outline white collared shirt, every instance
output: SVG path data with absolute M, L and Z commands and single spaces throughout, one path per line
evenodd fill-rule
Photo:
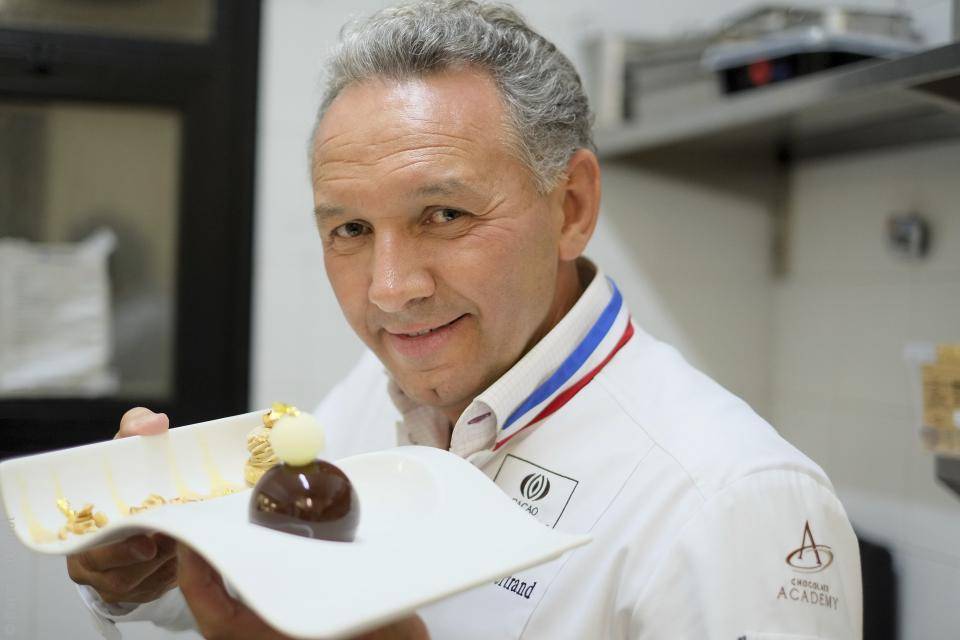
M 525 511 L 548 527 L 593 535 L 593 542 L 558 559 L 423 608 L 420 612 L 434 639 L 549 638 L 714 639 L 853 639 L 862 637 L 860 569 L 856 538 L 832 487 L 820 468 L 787 443 L 743 402 L 688 365 L 676 351 L 634 327 L 615 286 L 598 272 L 571 311 L 508 372 L 475 399 L 452 428 L 436 410 L 415 404 L 393 385 L 374 356 L 368 353 L 316 410 L 327 431 L 331 459 L 411 442 L 447 447 L 474 463 Z M 174 596 L 162 605 L 140 606 L 132 619 L 176 618 Z

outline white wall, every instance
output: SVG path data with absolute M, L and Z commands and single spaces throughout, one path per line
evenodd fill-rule
M 836 197 L 846 187 L 826 169 L 804 168 L 798 175 L 795 272 L 789 281 L 777 282 L 769 276 L 770 221 L 759 204 L 721 189 L 692 184 L 627 165 L 605 165 L 603 218 L 589 251 L 620 284 L 640 325 L 678 346 L 694 362 L 781 424 L 784 433 L 822 462 L 836 480 L 853 516 L 868 531 L 913 553 L 903 569 L 905 601 L 924 617 L 938 602 L 947 613 L 959 580 L 945 569 L 954 502 L 929 481 L 929 459 L 916 451 L 905 409 L 882 411 L 900 401 L 877 405 L 855 390 L 875 386 L 897 394 L 897 359 L 869 360 L 858 379 L 855 366 L 843 368 L 834 361 L 812 359 L 805 367 L 817 392 L 819 376 L 834 376 L 831 387 L 852 389 L 852 396 L 826 405 L 802 393 L 808 383 L 791 379 L 794 359 L 807 357 L 803 346 L 829 337 L 831 327 L 812 321 L 806 301 L 830 294 L 833 275 L 804 275 L 806 263 L 816 272 L 819 238 L 841 224 L 848 242 L 882 241 L 874 220 L 818 216 L 817 198 Z M 389 4 L 383 1 L 265 0 L 264 6 L 257 172 L 252 407 L 282 400 L 309 407 L 316 402 L 358 355 L 361 348 L 341 318 L 323 274 L 320 245 L 312 225 L 310 192 L 306 169 L 306 142 L 320 94 L 319 63 L 346 18 Z M 702 27 L 735 9 L 754 4 L 748 0 L 696 0 L 640 4 L 621 0 L 526 0 L 516 3 L 533 24 L 578 62 L 580 37 L 599 30 L 653 34 Z M 5 529 L 0 535 L 0 638 L 95 638 L 63 572 L 62 559 L 28 556 Z M 843 346 L 861 357 L 873 357 L 869 340 L 894 344 L 909 338 L 955 338 L 956 308 L 935 320 L 916 314 L 911 326 L 904 311 L 892 313 L 893 329 L 880 330 L 884 280 L 864 286 L 841 263 L 833 270 L 859 286 L 842 291 L 875 293 L 859 306 L 848 306 L 834 329 L 837 341 L 868 317 L 870 332 Z M 920 166 L 909 155 L 880 162 L 885 176 L 917 171 L 939 159 L 947 167 L 954 150 L 926 152 Z M 949 1 L 909 0 L 940 40 Z M 901 481 L 891 480 L 861 452 L 870 435 L 886 438 L 878 453 Z M 893 286 L 898 294 L 926 301 L 954 275 L 936 276 L 924 287 Z M 839 166 L 863 186 L 878 161 L 857 160 Z M 904 635 L 911 639 L 950 637 L 935 631 L 956 623 L 952 613 L 932 614 L 928 635 Z M 933 532 L 905 546 L 904 517 L 917 518 Z M 947 178 L 915 184 L 921 206 L 934 200 Z M 853 204 L 867 217 L 898 202 L 899 192 L 875 207 L 857 199 Z M 136 639 L 168 637 L 138 625 L 126 637 Z M 860 457 L 861 464 L 844 467 L 841 456 Z M 933 207 L 948 225 L 945 200 Z M 868 6 L 896 7 L 896 0 L 876 1 Z M 850 206 L 850 197 L 832 207 Z

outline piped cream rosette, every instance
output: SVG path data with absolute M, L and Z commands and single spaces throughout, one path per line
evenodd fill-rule
M 312 452 L 307 463 L 325 448 L 325 439 L 323 430 L 311 415 L 300 411 L 295 407 L 275 402 L 271 409 L 262 416 L 263 424 L 252 430 L 247 437 L 247 448 L 250 453 L 250 457 L 245 464 L 244 471 L 245 480 L 248 486 L 254 486 L 266 471 L 280 462 L 277 453 L 279 449 L 285 462 L 292 463 L 288 456 L 296 460 L 303 458 L 307 451 Z M 282 423 L 283 429 L 275 429 Z

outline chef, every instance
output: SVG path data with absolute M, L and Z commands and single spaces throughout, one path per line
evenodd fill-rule
M 477 466 L 530 517 L 561 531 L 591 534 L 594 542 L 549 562 L 442 601 L 363 637 L 392 638 L 856 639 L 861 637 L 861 588 L 857 540 L 823 470 L 783 440 L 742 401 L 690 366 L 679 354 L 635 325 L 617 284 L 583 254 L 596 224 L 600 200 L 600 171 L 591 143 L 589 109 L 577 74 L 566 58 L 508 7 L 447 0 L 385 10 L 346 30 L 330 65 L 329 82 L 312 140 L 311 169 L 316 221 L 323 247 L 326 272 L 346 319 L 369 352 L 320 405 L 317 418 L 327 427 L 331 458 L 403 444 L 444 447 Z M 190 549 L 162 538 L 142 536 L 69 558 L 67 567 L 104 634 L 116 634 L 115 621 L 150 620 L 173 630 L 195 626 L 208 638 L 282 638 L 227 592 L 215 571 Z M 167 417 L 141 408 L 129 412 L 121 423 L 120 436 L 164 431 Z

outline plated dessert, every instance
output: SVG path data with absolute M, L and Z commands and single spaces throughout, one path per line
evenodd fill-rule
M 325 439 L 323 429 L 312 416 L 290 405 L 275 402 L 269 411 L 262 414 L 262 423 L 247 434 L 246 446 L 249 456 L 244 463 L 243 476 L 248 486 L 253 487 L 249 509 L 249 519 L 253 523 L 288 533 L 319 539 L 335 541 L 353 541 L 359 520 L 359 498 L 348 477 L 335 465 L 317 458 L 324 447 Z M 108 525 L 108 517 L 88 503 L 80 510 L 73 510 L 66 498 L 58 497 L 56 505 L 67 521 L 55 535 L 42 535 L 43 541 L 64 540 L 71 534 L 82 535 L 96 531 Z M 183 487 L 178 496 L 167 498 L 157 493 L 150 493 L 139 505 L 123 506 L 119 509 L 122 516 L 133 515 L 166 505 L 203 501 L 235 493 L 243 489 L 220 481 L 218 489 L 206 494 L 199 494 Z
M 125 438 L 0 462 L 0 496 L 17 538 L 32 552 L 48 555 L 76 554 L 138 534 L 159 532 L 191 547 L 215 569 L 249 607 L 280 632 L 299 638 L 350 638 L 439 599 L 545 562 L 588 540 L 545 527 L 520 509 L 473 464 L 447 451 L 430 447 L 403 446 L 335 460 L 352 485 L 348 492 L 342 475 L 311 455 L 288 457 L 284 428 L 270 434 L 269 443 L 278 463 L 264 480 L 260 494 L 295 509 L 292 513 L 250 513 L 254 491 L 245 491 L 244 469 L 251 455 L 246 445 L 248 433 L 263 425 L 264 410 L 174 428 L 165 436 Z M 283 473 L 298 484 L 285 497 L 271 494 L 272 475 Z M 283 522 L 278 529 L 263 527 L 257 518 Z M 348 540 L 357 522 L 353 542 L 328 542 L 311 536 Z M 70 521 L 66 540 L 57 540 L 58 531 Z M 73 510 L 72 522 L 56 505 L 58 497 L 69 514 Z M 283 529 L 298 524 L 303 537 Z M 295 451 L 300 438 L 295 427 L 291 433 Z M 98 528 L 98 512 L 110 520 Z M 323 491 L 310 493 L 301 482 Z M 269 428 L 273 431 L 283 424 L 285 417 Z M 322 434 L 314 428 L 307 440 Z M 50 535 L 37 535 L 40 526 Z M 304 592 L 318 595 L 304 600 Z

